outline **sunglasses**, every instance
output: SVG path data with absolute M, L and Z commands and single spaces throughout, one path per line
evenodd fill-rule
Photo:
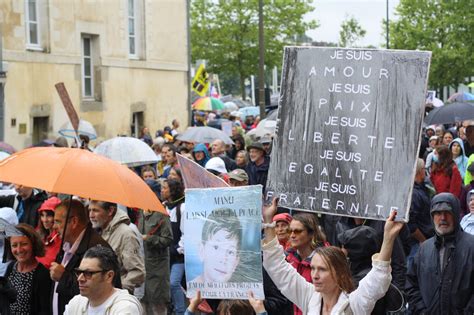
M 75 274 L 77 278 L 82 275 L 83 275 L 86 280 L 90 280 L 93 275 L 99 273 L 103 273 L 108 271 L 110 270 L 96 270 L 98 271 L 83 270 L 76 268 L 78 269 L 74 269 L 74 274 Z
M 289 232 L 290 234 L 295 233 L 293 234 L 298 235 L 305 231 L 304 229 L 289 229 Z

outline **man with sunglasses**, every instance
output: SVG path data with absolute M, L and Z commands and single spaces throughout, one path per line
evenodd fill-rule
M 120 276 L 120 268 L 118 259 L 113 250 L 107 247 L 98 245 L 89 249 L 84 255 L 79 267 L 74 270 L 79 286 L 80 295 L 75 296 L 66 307 L 64 314 L 68 315 L 77 314 L 143 314 L 143 310 L 137 298 L 129 294 L 127 290 L 114 287 L 114 283 Z

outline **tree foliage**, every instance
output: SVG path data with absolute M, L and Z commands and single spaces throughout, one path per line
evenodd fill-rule
M 341 26 L 339 42 L 339 46 L 344 47 L 353 47 L 358 40 L 363 38 L 367 31 L 363 29 L 355 18 L 346 16 L 345 20 L 342 22 Z
M 456 87 L 462 83 L 468 83 L 469 77 L 474 75 L 474 8 L 472 0 L 459 0 L 451 1 L 437 0 L 425 1 L 401 0 L 396 10 L 399 19 L 390 23 L 390 47 L 395 49 L 424 50 L 432 51 L 429 82 L 430 86 L 440 92 L 444 86 Z
M 228 78 L 234 76 L 239 79 L 241 94 L 245 97 L 244 86 L 244 80 L 251 75 L 258 73 L 259 52 L 258 33 L 258 0 L 223 0 L 219 1 L 211 0 L 191 0 L 191 48 L 192 60 L 204 59 L 208 61 L 207 70 Z M 272 69 L 275 65 L 280 66 L 282 61 L 283 46 L 290 44 L 294 45 L 296 40 L 309 29 L 317 26 L 315 21 L 305 22 L 302 15 L 313 10 L 308 1 L 276 1 L 264 0 L 264 27 L 265 49 L 265 64 L 267 69 Z

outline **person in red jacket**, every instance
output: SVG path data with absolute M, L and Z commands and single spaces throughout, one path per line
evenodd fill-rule
M 55 261 L 56 256 L 60 249 L 61 244 L 61 240 L 59 235 L 57 231 L 53 229 L 54 221 L 54 213 L 55 209 L 61 202 L 60 198 L 55 197 L 51 197 L 42 204 L 38 210 L 40 218 L 37 230 L 42 238 L 45 248 L 45 253 L 44 257 L 36 257 L 36 259 L 48 269 L 49 269 L 52 262 Z
M 290 235 L 289 239 L 291 248 L 290 246 L 286 251 L 286 261 L 292 265 L 297 271 L 301 275 L 310 283 L 312 283 L 311 270 L 311 260 L 314 254 L 314 250 L 319 247 L 330 245 L 326 242 L 326 238 L 319 225 L 316 215 L 309 213 L 298 213 L 294 215 L 290 225 L 289 231 Z M 294 304 L 294 315 L 302 315 L 302 311 Z
M 453 159 L 452 153 L 448 146 L 440 145 L 434 151 L 433 162 L 431 168 L 431 174 L 430 179 L 433 184 L 437 194 L 444 192 L 449 192 L 456 196 L 458 199 L 461 197 L 462 187 L 462 178 L 460 173 Z

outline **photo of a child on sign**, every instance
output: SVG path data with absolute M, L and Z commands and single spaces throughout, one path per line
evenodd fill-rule
M 249 291 L 254 292 L 255 296 L 263 299 L 262 266 L 261 262 L 260 241 L 261 215 L 261 191 L 255 186 L 241 187 L 198 189 L 186 189 L 187 206 L 185 220 L 185 260 L 187 287 L 187 297 L 194 297 L 197 289 L 201 291 L 201 297 L 208 299 L 246 299 Z
M 232 278 L 240 259 L 241 226 L 237 216 L 233 215 L 231 209 L 214 209 L 208 217 L 202 230 L 202 235 L 199 253 L 203 266 L 203 273 L 192 281 L 202 283 L 209 282 L 227 282 Z

